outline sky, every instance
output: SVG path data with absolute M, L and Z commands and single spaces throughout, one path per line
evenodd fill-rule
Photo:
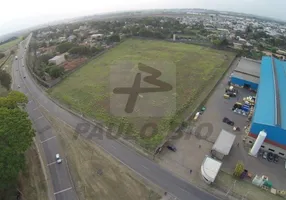
M 5 0 L 1 2 L 0 23 L 0 35 L 1 35 L 37 25 L 58 20 L 93 14 L 100 14 L 108 12 L 146 9 L 191 8 L 197 8 L 212 9 L 224 11 L 231 11 L 240 12 L 275 18 L 286 21 L 286 14 L 285 10 L 286 4 L 286 0 L 208 0 L 126 0 L 122 1 L 116 0 L 104 0 L 100 1 L 92 0 L 81 0 L 77 1 L 65 0 L 49 0 L 45 1 L 35 0 Z

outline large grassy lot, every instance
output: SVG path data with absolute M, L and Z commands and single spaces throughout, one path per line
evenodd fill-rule
M 150 149 L 154 149 L 170 131 L 176 127 L 203 99 L 223 73 L 234 58 L 234 54 L 229 52 L 220 51 L 205 47 L 193 45 L 160 41 L 147 40 L 129 39 L 95 59 L 91 61 L 85 66 L 75 72 L 54 88 L 49 91 L 51 96 L 73 109 L 83 113 L 87 116 L 101 121 L 107 124 L 113 123 L 117 124 L 121 123 L 132 124 L 133 128 L 128 130 L 128 134 L 146 148 Z M 111 114 L 110 109 L 110 96 L 114 97 L 109 88 L 110 78 L 110 68 L 115 66 L 122 67 L 125 61 L 134 63 L 134 67 L 139 63 L 149 63 L 155 61 L 154 63 L 174 63 L 170 65 L 166 65 L 164 72 L 173 71 L 172 66 L 176 70 L 175 75 L 171 74 L 165 75 L 165 82 L 169 78 L 175 76 L 176 84 L 174 95 L 166 102 L 175 101 L 177 112 L 161 117 L 117 117 Z M 156 122 L 159 129 L 156 134 L 146 137 L 141 137 L 139 131 L 146 122 Z M 165 103 L 166 98 L 159 98 L 148 101 L 153 105 L 163 108 L 168 107 L 168 103 Z M 126 81 L 121 77 L 118 83 Z M 136 112 L 144 112 L 141 110 L 136 110 Z M 114 80 L 114 73 L 112 77 Z
M 4 51 L 8 50 L 19 43 L 22 39 L 21 37 L 20 37 L 16 39 L 1 45 L 0 46 L 0 52 L 6 52 Z

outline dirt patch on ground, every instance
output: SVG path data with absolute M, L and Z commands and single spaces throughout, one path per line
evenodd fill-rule
M 87 58 L 85 57 L 80 57 L 82 58 L 78 58 L 66 61 L 62 66 L 63 66 L 66 71 L 67 71 L 71 70 L 79 66 L 87 60 Z
M 135 178 L 129 169 L 119 163 L 103 151 L 93 143 L 78 136 L 72 129 L 61 122 L 45 113 L 54 128 L 55 129 L 66 154 L 72 176 L 78 196 L 82 200 L 107 199 L 118 199 L 131 200 L 138 199 L 142 200 L 147 199 L 153 200 L 160 199 L 160 196 Z

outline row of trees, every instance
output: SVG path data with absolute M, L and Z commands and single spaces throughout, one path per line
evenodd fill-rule
M 20 171 L 25 169 L 25 159 L 24 154 L 31 145 L 35 134 L 30 121 L 26 112 L 22 108 L 26 105 L 28 101 L 27 97 L 23 94 L 17 91 L 11 91 L 8 95 L 4 97 L 0 97 L 0 152 L 1 150 L 0 159 L 0 199 L 6 199 L 11 188 L 16 188 L 18 176 Z
M 4 41 L 2 41 L 1 40 L 0 45 L 4 44 L 17 39 L 17 37 L 12 37 Z

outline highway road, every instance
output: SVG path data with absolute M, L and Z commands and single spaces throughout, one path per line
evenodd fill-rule
M 24 63 L 22 58 L 23 58 L 25 50 L 25 43 L 28 41 L 24 41 L 19 45 L 18 54 L 17 52 L 18 59 L 14 61 L 12 66 L 13 80 L 12 88 L 20 91 L 26 94 L 29 100 L 29 102 L 26 107 L 26 109 L 37 133 L 37 141 L 42 149 L 43 155 L 42 156 L 49 176 L 48 179 L 48 184 L 52 186 L 52 191 L 49 191 L 49 198 L 57 200 L 78 200 L 77 196 L 73 187 L 69 172 L 66 163 L 66 161 L 63 157 L 63 162 L 60 164 L 56 163 L 55 156 L 58 152 L 60 155 L 64 155 L 63 151 L 62 151 L 58 141 L 57 141 L 50 124 L 48 120 L 43 117 L 42 113 L 38 110 L 39 106 L 38 102 L 34 100 L 35 93 L 31 93 L 28 87 L 26 86 L 24 77 L 27 73 L 23 65 Z M 19 84 L 20 88 L 17 88 Z
M 28 112 L 35 125 L 35 127 L 42 142 L 42 145 L 47 163 L 51 163 L 48 167 L 51 175 L 52 183 L 55 193 L 56 199 L 66 200 L 67 199 L 72 200 L 76 198 L 65 164 L 58 165 L 53 163 L 55 160 L 55 154 L 62 151 L 56 138 L 52 132 L 50 124 L 37 109 L 38 106 L 42 106 L 53 116 L 75 129 L 78 124 L 82 123 L 86 123 L 86 121 L 61 108 L 47 97 L 40 88 L 36 86 L 35 83 L 25 67 L 19 66 L 19 71 L 16 71 L 18 65 L 14 62 L 13 67 L 15 83 L 20 85 L 23 92 L 26 93 L 31 101 L 27 107 Z M 87 136 L 86 134 L 81 134 L 85 137 L 94 141 L 98 145 L 99 145 L 108 153 L 135 172 L 143 178 L 157 185 L 178 199 L 185 200 L 217 200 L 217 198 L 210 194 L 205 192 L 177 177 L 170 172 L 160 167 L 159 165 L 116 140 L 108 138 L 103 133 L 103 138 Z M 20 48 L 18 56 L 20 59 L 23 55 L 24 49 Z M 25 80 L 20 77 L 26 76 Z M 101 128 L 98 130 L 104 132 Z

